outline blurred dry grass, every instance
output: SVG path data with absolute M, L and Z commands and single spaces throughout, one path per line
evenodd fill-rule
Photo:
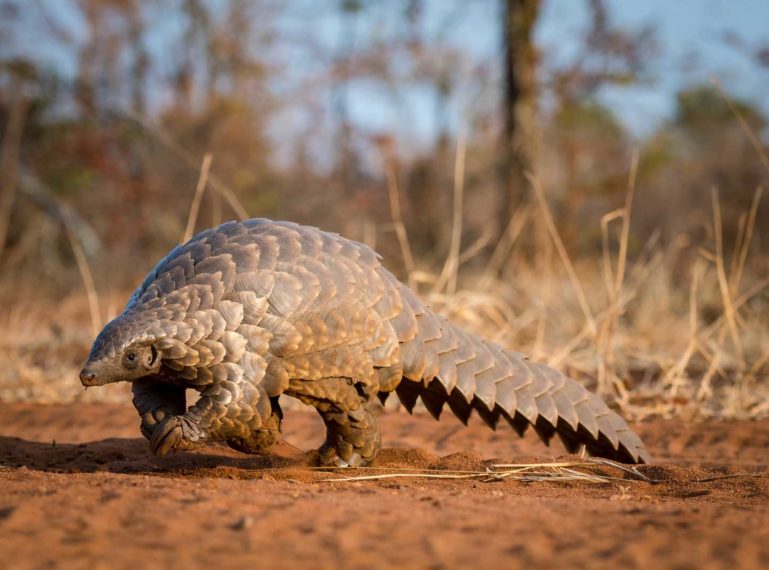
M 660 240 L 660 232 L 652 232 L 646 243 L 636 243 L 630 256 L 634 212 L 652 200 L 637 186 L 639 154 L 632 154 L 621 207 L 582 216 L 577 239 L 567 240 L 562 237 L 541 179 L 530 177 L 533 200 L 521 205 L 498 240 L 478 222 L 478 207 L 488 211 L 489 205 L 465 199 L 467 142 L 459 139 L 453 162 L 453 199 L 445 254 L 411 241 L 402 210 L 403 196 L 395 161 L 387 161 L 385 184 L 389 199 L 389 222 L 369 221 L 352 236 L 384 251 L 389 267 L 446 317 L 503 345 L 546 362 L 596 389 L 631 417 L 668 416 L 739 418 L 769 416 L 769 258 L 753 243 L 760 228 L 761 188 L 734 218 L 738 220 L 730 246 L 725 246 L 722 206 L 717 190 L 711 190 L 709 237 L 695 241 L 685 230 L 674 239 Z M 135 282 L 157 261 L 149 256 L 163 239 L 173 246 L 173 228 L 183 228 L 186 238 L 196 224 L 204 200 L 230 191 L 211 175 L 212 193 L 204 194 L 213 157 L 206 155 L 196 187 L 184 203 L 192 203 L 185 223 L 179 218 L 165 230 L 169 236 L 151 243 L 153 247 L 98 256 L 91 269 L 77 212 L 53 199 L 54 214 L 60 221 L 72 252 L 71 266 L 61 265 L 62 254 L 53 255 L 57 281 L 47 283 L 40 268 L 13 257 L 0 284 L 0 370 L 0 401 L 64 402 L 96 399 L 125 401 L 129 398 L 127 385 L 84 393 L 76 376 L 97 329 L 120 311 L 131 290 L 124 285 L 127 276 Z M 600 235 L 600 252 L 585 251 L 581 234 Z M 169 221 L 175 215 L 156 211 L 154 218 Z M 246 212 L 232 193 L 233 211 Z M 755 147 L 762 162 L 767 159 L 761 146 Z M 742 125 L 749 137 L 755 137 L 749 126 Z M 462 244 L 466 232 L 475 239 Z
M 554 107 L 540 114 L 542 146 L 527 187 L 512 189 L 525 196 L 505 228 L 500 211 L 511 189 L 502 171 L 499 61 L 473 60 L 470 52 L 421 26 L 419 12 L 398 10 L 390 32 L 321 49 L 309 20 L 298 34 L 281 34 L 281 2 L 228 3 L 218 16 L 204 3 L 116 3 L 88 0 L 68 5 L 90 31 L 82 39 L 60 32 L 53 13 L 36 12 L 19 2 L 0 23 L 0 35 L 11 45 L 33 25 L 49 31 L 49 40 L 76 63 L 74 72 L 49 69 L 37 58 L 11 52 L 0 55 L 0 400 L 54 402 L 94 399 L 128 400 L 126 385 L 83 392 L 76 375 L 97 329 L 121 310 L 133 286 L 183 235 L 247 213 L 317 225 L 367 243 L 383 254 L 387 266 L 450 319 L 537 360 L 546 361 L 598 390 L 632 416 L 753 417 L 769 415 L 769 255 L 766 231 L 769 203 L 760 190 L 769 180 L 769 161 L 763 139 L 767 122 L 757 105 L 731 99 L 721 85 L 687 85 L 677 94 L 674 115 L 638 142 L 595 96 L 597 86 L 576 69 L 552 70 L 538 81 Z M 409 118 L 403 103 L 415 86 L 436 97 L 434 138 L 421 147 L 410 140 L 417 130 L 407 121 L 371 129 L 351 121 L 345 93 L 360 79 L 393 95 L 393 113 Z M 346 4 L 317 8 L 317 14 L 338 13 L 343 23 L 378 29 L 387 9 Z M 141 42 L 159 19 L 180 22 L 178 33 L 168 35 L 165 55 Z M 310 74 L 292 75 L 280 47 L 316 63 Z M 168 102 L 152 108 L 159 91 L 166 93 Z
M 454 321 L 499 343 L 563 370 L 607 396 L 632 417 L 665 416 L 740 418 L 769 416 L 769 352 L 769 278 L 755 273 L 749 255 L 760 192 L 744 217 L 746 221 L 730 264 L 725 263 L 721 238 L 691 257 L 684 239 L 663 247 L 651 241 L 633 261 L 626 259 L 634 185 L 632 172 L 625 207 L 593 221 L 601 226 L 605 242 L 603 256 L 572 261 L 552 221 L 550 210 L 537 181 L 533 180 L 539 204 L 519 209 L 490 257 L 480 258 L 478 244 L 452 245 L 441 271 L 419 269 L 419 261 L 410 260 L 411 270 L 404 276 L 433 308 Z M 124 385 L 85 393 L 76 375 L 93 339 L 88 294 L 76 288 L 53 298 L 31 288 L 20 293 L 16 283 L 4 282 L 0 298 L 11 300 L 0 312 L 0 367 L 4 372 L 0 400 L 58 402 L 97 399 L 126 401 L 129 392 Z M 385 240 L 400 236 L 403 253 L 411 251 L 406 230 L 399 220 L 397 188 L 391 184 L 394 223 L 377 231 Z M 102 295 L 97 317 L 101 322 L 116 315 L 130 290 Z M 721 231 L 717 193 L 713 193 L 714 237 Z M 519 238 L 522 234 L 539 236 L 533 256 Z M 455 228 L 463 219 L 461 207 L 454 219 Z

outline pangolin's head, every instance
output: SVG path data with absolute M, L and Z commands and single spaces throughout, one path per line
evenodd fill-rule
M 122 381 L 131 381 L 163 371 L 187 380 L 199 379 L 199 374 L 208 378 L 212 373 L 205 367 L 220 363 L 228 353 L 233 362 L 239 360 L 233 356 L 244 352 L 245 340 L 233 332 L 243 320 L 244 313 L 243 304 L 222 300 L 227 280 L 234 281 L 234 270 L 230 269 L 227 279 L 222 277 L 224 270 L 209 274 L 199 269 L 194 282 L 180 287 L 178 283 L 185 274 L 178 269 L 165 267 L 166 273 L 151 272 L 144 284 L 132 296 L 124 312 L 105 326 L 94 341 L 87 361 L 79 376 L 84 387 L 97 386 Z M 203 347 L 197 343 L 208 340 L 217 341 Z
M 106 325 L 94 341 L 87 361 L 80 372 L 81 383 L 86 387 L 103 385 L 121 381 L 132 381 L 156 373 L 160 370 L 162 357 L 156 343 L 165 336 L 161 321 L 141 318 L 141 316 L 129 312 L 121 315 Z

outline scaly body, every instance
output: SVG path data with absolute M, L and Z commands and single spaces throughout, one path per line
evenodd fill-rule
M 395 392 L 410 411 L 419 397 L 436 418 L 445 404 L 464 422 L 474 409 L 492 428 L 504 417 L 520 434 L 531 424 L 546 442 L 557 433 L 571 451 L 584 444 L 590 453 L 628 462 L 641 462 L 649 459 L 640 440 L 600 398 L 558 372 L 465 331 L 430 311 L 412 292 L 381 265 L 378 256 L 366 246 L 317 229 L 284 222 L 256 219 L 206 230 L 175 249 L 155 267 L 132 296 L 124 312 L 105 327 L 96 340 L 80 377 L 86 386 L 125 380 L 133 381 L 134 403 L 142 418 L 142 430 L 154 452 L 163 455 L 172 449 L 190 449 L 216 440 L 246 452 L 264 452 L 279 438 L 281 415 L 277 398 L 284 393 L 318 409 L 327 427 L 327 440 L 320 452 L 323 464 L 360 465 L 371 462 L 381 446 L 374 409 L 374 399 Z M 185 389 L 199 390 L 199 400 L 186 410 Z

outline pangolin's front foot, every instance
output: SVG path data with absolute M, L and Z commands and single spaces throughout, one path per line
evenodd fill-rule
M 154 410 L 146 413 L 142 416 L 140 428 L 142 435 L 148 440 L 152 440 L 153 435 L 165 418 L 173 414 L 169 414 L 161 410 Z
M 153 454 L 163 457 L 171 450 L 191 450 L 201 446 L 205 443 L 202 431 L 194 421 L 187 416 L 172 415 L 164 418 L 155 429 L 150 440 L 150 448 Z

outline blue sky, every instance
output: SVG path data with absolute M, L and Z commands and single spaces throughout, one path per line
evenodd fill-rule
M 769 70 L 758 67 L 746 52 L 769 44 L 769 0 L 606 0 L 611 21 L 632 29 L 649 25 L 654 27 L 659 48 L 653 60 L 649 62 L 650 80 L 644 84 L 602 88 L 598 98 L 614 110 L 634 135 L 645 135 L 670 116 L 675 104 L 674 93 L 684 86 L 707 83 L 711 73 L 717 76 L 731 93 L 755 103 L 769 115 Z M 422 24 L 428 37 L 438 37 L 460 50 L 469 73 L 478 62 L 500 61 L 499 4 L 498 0 L 426 0 Z M 434 97 L 416 84 L 399 89 L 397 105 L 391 93 L 370 82 L 359 81 L 349 89 L 348 99 L 352 120 L 369 130 L 397 132 L 418 145 L 429 142 L 435 131 L 433 107 Z M 284 78 L 299 80 L 322 68 L 324 61 L 305 48 L 294 49 L 290 37 L 310 37 L 332 54 L 340 44 L 340 21 L 333 10 L 338 0 L 325 4 L 308 0 L 297 2 L 279 20 L 278 37 L 283 33 L 282 47 L 276 52 L 285 56 Z M 40 0 L 30 5 L 20 32 L 16 34 L 17 48 L 66 76 L 75 70 L 74 50 L 64 50 L 51 39 L 44 19 L 51 18 L 76 39 L 82 39 L 85 28 L 68 0 Z M 544 59 L 540 77 L 546 80 L 548 67 L 570 61 L 587 26 L 586 0 L 543 0 L 543 9 L 536 35 Z M 151 21 L 148 43 L 151 50 L 163 56 L 170 37 L 178 37 L 182 29 L 180 18 L 166 11 L 164 18 Z M 386 36 L 394 19 L 388 14 L 397 3 L 380 0 L 371 8 L 376 14 L 368 27 L 361 27 L 358 32 L 369 37 Z M 489 85 L 477 92 L 461 94 L 449 102 L 454 129 L 475 98 L 496 95 L 496 85 Z M 149 78 L 156 101 L 163 102 L 164 79 L 162 66 Z M 281 118 L 287 122 L 313 119 L 311 110 L 303 109 Z M 746 47 L 740 50 L 725 40 L 730 35 L 738 36 Z M 214 8 L 221 3 L 212 1 L 208 4 Z M 460 17 L 456 17 L 457 6 L 461 6 Z
M 683 86 L 707 83 L 711 74 L 715 75 L 729 91 L 758 105 L 769 113 L 769 70 L 761 70 L 744 51 L 731 46 L 725 39 L 731 34 L 741 38 L 747 48 L 756 48 L 761 45 L 769 46 L 769 0 L 646 0 L 642 1 L 612 0 L 611 16 L 617 23 L 631 28 L 643 23 L 654 27 L 660 45 L 659 54 L 651 66 L 653 82 L 648 85 L 639 85 L 626 88 L 605 88 L 601 98 L 621 116 L 634 132 L 643 134 L 655 126 L 672 112 L 674 104 L 674 93 Z M 564 15 L 578 3 L 567 0 L 546 0 L 547 10 L 539 35 L 540 41 L 547 50 L 557 45 L 563 24 L 557 14 Z M 577 10 L 563 19 L 578 23 L 581 12 Z M 566 29 L 567 36 L 574 32 Z
M 675 107 L 675 93 L 684 87 L 709 83 L 711 75 L 717 77 L 731 94 L 751 102 L 769 113 L 769 69 L 759 67 L 751 54 L 761 46 L 769 46 L 769 0 L 606 0 L 611 22 L 634 31 L 648 25 L 654 30 L 657 49 L 648 66 L 648 81 L 627 86 L 606 86 L 599 91 L 598 98 L 615 112 L 634 136 L 641 137 L 648 134 L 671 116 Z M 356 88 L 349 101 L 355 121 L 376 130 L 398 123 L 401 134 L 427 143 L 436 128 L 432 123 L 431 98 L 415 89 L 406 96 L 408 110 L 397 108 L 373 87 L 365 85 Z M 536 37 L 542 56 L 541 80 L 547 81 L 548 68 L 562 66 L 572 60 L 589 23 L 586 2 L 581 0 L 544 0 Z M 469 62 L 501 58 L 500 49 L 498 4 L 491 0 L 473 0 L 465 4 L 462 17 L 453 20 L 449 40 L 466 52 Z M 427 1 L 426 24 L 435 35 L 455 3 L 441 0 Z M 333 43 L 339 31 L 331 21 L 320 27 L 324 36 Z M 462 114 L 463 101 L 453 101 L 454 120 Z M 730 36 L 738 37 L 744 46 L 739 49 L 726 40 Z

